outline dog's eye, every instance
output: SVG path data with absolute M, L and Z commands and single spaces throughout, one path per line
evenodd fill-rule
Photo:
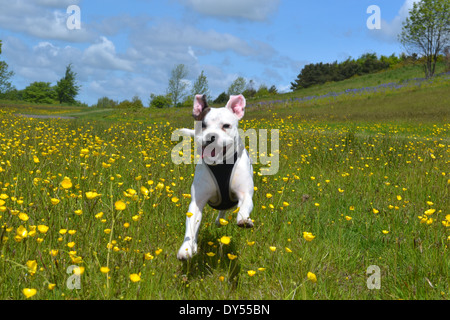
M 202 122 L 202 128 L 206 128 L 207 127 L 205 123 L 206 122 Z
M 228 129 L 232 126 L 229 124 L 224 124 L 223 127 L 223 129 Z

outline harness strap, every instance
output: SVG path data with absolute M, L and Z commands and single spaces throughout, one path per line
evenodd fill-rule
M 216 165 L 207 165 L 212 175 L 214 181 L 219 192 L 218 194 L 219 200 L 215 203 L 207 202 L 211 207 L 218 210 L 226 210 L 231 208 L 237 205 L 238 201 L 233 196 L 230 187 L 234 166 L 237 160 L 237 151 L 234 155 L 234 162 L 231 164 L 224 163 Z

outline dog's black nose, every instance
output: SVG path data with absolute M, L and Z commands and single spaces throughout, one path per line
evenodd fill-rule
M 216 137 L 214 134 L 209 134 L 205 137 L 205 141 L 208 143 L 206 144 L 209 144 L 215 141 Z

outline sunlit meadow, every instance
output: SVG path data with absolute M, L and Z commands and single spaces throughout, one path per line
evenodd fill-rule
M 450 299 L 450 258 L 449 163 L 450 139 L 448 117 L 448 79 L 419 89 L 410 87 L 399 93 L 373 92 L 355 97 L 283 102 L 250 108 L 241 124 L 242 129 L 274 128 L 280 131 L 280 169 L 276 175 L 264 176 L 259 174 L 260 165 L 255 163 L 254 229 L 240 229 L 235 224 L 236 211 L 230 211 L 218 228 L 214 223 L 217 211 L 206 207 L 199 237 L 199 254 L 187 263 L 176 260 L 176 253 L 182 242 L 194 165 L 173 165 L 170 152 L 176 143 L 170 140 L 173 130 L 193 124 L 189 109 L 165 111 L 158 117 L 152 117 L 157 111 L 148 111 L 147 117 L 116 113 L 109 118 L 37 119 L 14 116 L 19 111 L 12 107 L 0 109 L 0 299 Z M 367 268 L 372 265 L 380 266 L 382 288 L 370 290 L 367 285 Z M 410 105 L 422 103 L 421 107 L 406 108 Z

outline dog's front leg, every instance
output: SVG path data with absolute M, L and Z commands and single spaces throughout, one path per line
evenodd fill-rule
M 202 211 L 205 204 L 200 205 L 194 200 L 190 203 L 186 220 L 186 228 L 185 235 L 183 243 L 178 252 L 177 257 L 180 260 L 186 260 L 192 258 L 197 252 L 197 238 L 199 229 L 201 224 L 202 216 Z
M 251 228 L 253 227 L 253 223 L 250 217 L 250 214 L 253 208 L 252 193 L 243 192 L 238 194 L 238 196 L 239 202 L 238 200 L 239 211 L 237 214 L 237 225 L 240 227 L 247 228 Z
M 191 203 L 190 203 L 186 220 L 186 228 L 184 240 L 178 252 L 177 257 L 180 260 L 186 260 L 192 258 L 197 252 L 197 238 L 202 218 L 202 210 L 207 203 L 216 193 L 214 183 L 209 174 L 203 166 L 197 166 L 196 171 L 191 189 Z

